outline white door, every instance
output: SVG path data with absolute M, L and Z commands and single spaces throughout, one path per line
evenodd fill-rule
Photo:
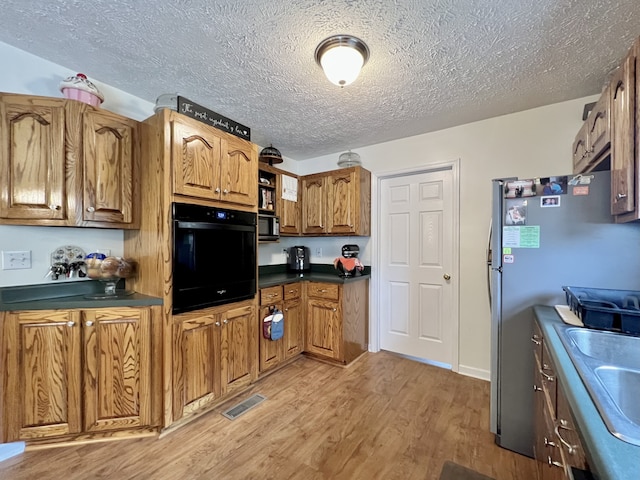
M 380 317 L 380 348 L 387 350 L 451 366 L 454 362 L 454 354 L 457 350 L 456 340 L 457 326 L 456 309 L 453 304 L 453 261 L 455 252 L 453 214 L 453 174 L 451 169 L 447 169 L 382 179 L 380 183 Z

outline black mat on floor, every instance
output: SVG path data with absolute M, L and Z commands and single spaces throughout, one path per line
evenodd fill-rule
M 439 479 L 442 480 L 495 480 L 492 478 L 455 463 L 447 461 L 443 466 Z

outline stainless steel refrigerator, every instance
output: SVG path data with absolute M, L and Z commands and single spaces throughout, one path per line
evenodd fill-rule
M 493 180 L 493 209 L 488 251 L 488 279 L 492 321 L 491 354 L 491 429 L 499 446 L 533 457 L 533 364 L 533 351 L 531 341 L 533 318 L 532 306 L 537 304 L 554 305 L 566 303 L 562 286 L 572 286 L 640 290 L 640 226 L 638 222 L 616 225 L 610 211 L 610 172 L 597 172 L 581 176 L 558 176 L 529 180 L 509 179 Z

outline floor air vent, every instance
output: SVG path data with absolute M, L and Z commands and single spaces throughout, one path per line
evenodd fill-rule
M 231 420 L 233 420 L 245 413 L 249 410 L 253 408 L 265 400 L 266 400 L 266 397 L 260 394 L 255 394 L 248 398 L 224 412 L 221 414 Z

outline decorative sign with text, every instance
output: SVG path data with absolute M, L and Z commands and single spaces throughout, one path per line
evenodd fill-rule
M 243 139 L 250 141 L 250 128 L 240 124 L 232 120 L 181 96 L 178 96 L 178 112 L 201 122 L 219 129 Z

